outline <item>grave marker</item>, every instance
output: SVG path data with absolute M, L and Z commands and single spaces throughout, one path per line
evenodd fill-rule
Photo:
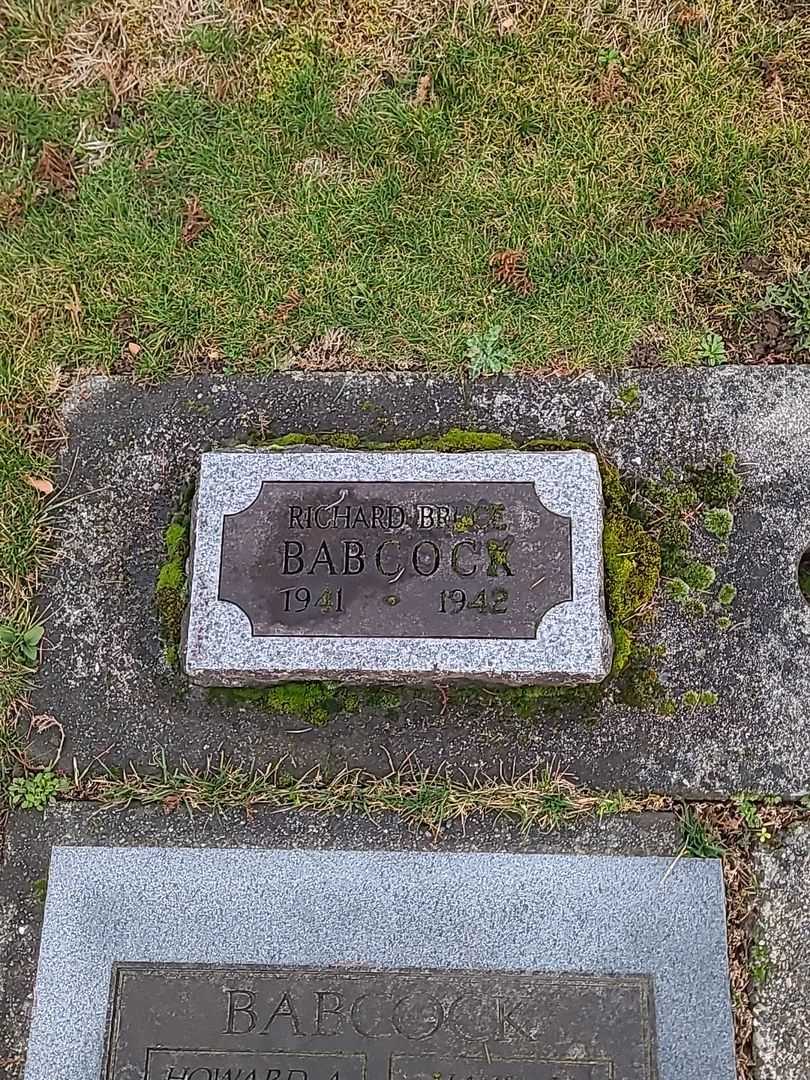
M 508 1076 L 526 1080 L 735 1080 L 722 870 L 719 861 L 645 857 L 357 851 L 55 847 L 51 862 L 25 1080 L 382 1080 L 491 1080 Z
M 581 451 L 460 454 L 302 451 L 280 452 L 214 452 L 203 455 L 193 517 L 190 607 L 186 638 L 186 668 L 192 680 L 207 685 L 258 685 L 293 677 L 410 681 L 461 678 L 523 683 L 571 683 L 604 679 L 610 667 L 611 643 L 605 614 L 602 575 L 602 494 L 596 456 Z

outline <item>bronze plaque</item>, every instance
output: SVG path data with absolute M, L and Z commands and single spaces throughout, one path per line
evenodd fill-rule
M 106 1055 L 102 1080 L 656 1080 L 653 987 L 648 976 L 597 976 L 468 971 L 377 971 L 201 967 L 178 965 L 118 965 L 113 972 Z
M 571 519 L 550 512 L 538 499 L 533 483 L 293 482 L 265 481 L 253 503 L 241 512 L 224 516 L 218 598 L 237 605 L 249 618 L 253 636 L 291 635 L 320 636 L 470 638 L 535 638 L 539 622 L 552 607 L 572 599 Z

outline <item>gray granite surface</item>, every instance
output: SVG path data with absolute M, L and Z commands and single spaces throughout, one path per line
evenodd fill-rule
M 455 380 L 364 375 L 179 380 L 151 389 L 97 378 L 78 385 L 64 415 L 69 434 L 56 519 L 58 559 L 42 584 L 47 630 L 33 713 L 56 718 L 64 729 L 63 764 L 148 762 L 156 748 L 196 764 L 217 751 L 260 762 L 282 758 L 298 769 L 360 765 L 380 772 L 409 757 L 420 764 L 521 772 L 539 761 L 557 763 L 585 784 L 704 795 L 751 789 L 795 796 L 810 791 L 810 664 L 810 609 L 798 589 L 796 567 L 807 542 L 810 513 L 810 369 L 786 367 L 633 373 L 640 390 L 640 406 L 630 414 L 617 410 L 618 381 L 586 377 L 579 380 L 491 379 L 465 387 Z M 692 688 L 716 691 L 716 707 L 682 707 L 669 717 L 603 698 L 592 719 L 569 709 L 538 711 L 536 718 L 406 690 L 395 710 L 379 702 L 333 716 L 325 729 L 253 706 L 211 699 L 203 689 L 184 687 L 165 665 L 152 596 L 164 530 L 205 450 L 294 431 L 351 432 L 377 441 L 437 434 L 454 427 L 499 431 L 520 441 L 540 437 L 591 440 L 621 466 L 629 480 L 709 460 L 730 449 L 738 455 L 744 482 L 728 553 L 710 552 L 720 580 L 736 586 L 731 631 L 718 631 L 712 618 L 694 618 L 663 600 L 649 629 L 652 641 L 666 648 L 658 667 L 666 693 L 676 698 Z M 34 749 L 46 761 L 58 746 L 58 728 L 46 729 Z
M 209 452 L 202 457 L 193 524 L 194 545 L 191 566 L 191 596 L 185 648 L 185 670 L 195 682 L 205 685 L 258 685 L 291 679 L 317 677 L 350 681 L 409 683 L 464 680 L 525 684 L 600 681 L 610 670 L 612 647 L 605 609 L 602 564 L 602 489 L 596 455 L 583 452 L 499 452 L 458 454 L 377 452 L 291 452 Z M 220 598 L 224 518 L 248 509 L 259 496 L 263 484 L 293 484 L 293 493 L 309 482 L 468 484 L 473 492 L 479 484 L 532 483 L 542 508 L 571 521 L 572 600 L 552 607 L 539 622 L 535 638 L 404 636 L 395 637 L 259 635 L 241 607 Z M 533 576 L 540 581 L 544 573 L 543 550 L 536 551 Z M 475 592 L 491 583 L 481 570 L 472 587 Z M 285 581 L 320 588 L 319 577 Z M 399 591 L 406 593 L 415 573 L 406 571 Z M 267 537 L 266 547 L 279 546 L 281 536 Z M 423 487 L 421 498 L 430 502 L 430 488 Z M 529 531 L 529 523 L 513 527 L 515 532 Z M 322 529 L 318 541 L 330 534 Z M 362 595 L 346 602 L 362 602 Z
M 727 970 L 723 879 L 718 862 L 651 858 L 473 853 L 56 847 L 52 855 L 25 1080 L 86 1080 L 100 1072 L 112 961 L 288 965 L 340 967 L 486 969 L 603 974 L 650 974 L 654 985 L 660 1080 L 733 1080 L 735 1073 Z
M 760 888 L 757 926 L 754 932 L 755 949 L 761 976 L 755 992 L 754 1033 L 757 1080 L 806 1080 L 810 1075 L 810 825 L 801 825 L 788 832 L 779 847 L 758 851 L 755 862 Z

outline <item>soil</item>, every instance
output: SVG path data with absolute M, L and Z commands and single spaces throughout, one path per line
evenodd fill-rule
M 755 312 L 748 319 L 739 330 L 739 362 L 751 364 L 810 363 L 810 351 L 802 347 L 790 319 L 777 308 L 766 308 Z

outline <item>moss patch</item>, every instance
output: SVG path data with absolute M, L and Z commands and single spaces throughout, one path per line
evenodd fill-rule
M 607 602 L 610 616 L 616 626 L 621 627 L 643 611 L 650 603 L 657 587 L 661 569 L 661 548 L 655 538 L 647 533 L 640 522 L 623 515 L 612 515 L 605 520 L 603 542 Z
M 271 713 L 295 717 L 308 724 L 318 727 L 326 725 L 331 717 L 342 711 L 354 711 L 357 705 L 357 696 L 338 682 L 288 682 L 265 688 L 214 688 L 208 692 L 212 700 L 227 704 L 249 704 Z
M 158 569 L 155 590 L 155 601 L 158 612 L 166 662 L 173 669 L 178 669 L 182 619 L 187 602 L 188 590 L 186 563 L 189 554 L 190 522 L 187 512 L 183 511 L 175 515 L 164 533 L 165 559 Z

